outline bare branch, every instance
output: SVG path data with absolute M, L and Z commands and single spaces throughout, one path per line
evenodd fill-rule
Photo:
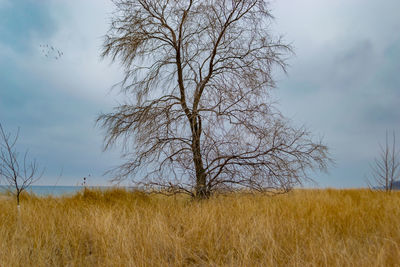
M 396 144 L 395 132 L 393 130 L 392 137 L 392 141 L 390 142 L 387 130 L 386 132 L 385 146 L 380 145 L 380 153 L 378 157 L 379 158 L 375 158 L 373 164 L 370 165 L 372 173 L 371 172 L 371 177 L 368 181 L 369 186 L 374 189 L 383 190 L 389 192 L 393 190 L 395 183 L 400 181 L 400 153 L 397 149 Z
M 326 147 L 321 141 L 313 142 L 311 134 L 303 128 L 295 128 L 275 109 L 268 96 L 269 91 L 276 85 L 271 74 L 275 67 L 286 69 L 285 56 L 291 52 L 291 47 L 278 38 L 273 37 L 269 27 L 272 17 L 268 9 L 268 2 L 263 0 L 207 1 L 191 0 L 187 1 L 169 0 L 114 0 L 116 10 L 112 18 L 109 30 L 105 38 L 102 56 L 120 61 L 125 70 L 125 77 L 121 84 L 122 90 L 127 96 L 127 103 L 116 108 L 114 112 L 100 115 L 97 121 L 105 130 L 105 149 L 119 141 L 122 146 L 125 163 L 112 171 L 117 182 L 131 176 L 135 183 L 159 188 L 167 192 L 186 192 L 198 197 L 207 197 L 215 190 L 225 188 L 245 188 L 262 191 L 286 192 L 309 178 L 308 170 L 320 169 L 325 170 L 329 161 Z
M 16 190 L 10 191 L 16 196 L 17 204 L 19 207 L 20 199 L 20 194 L 36 181 L 42 177 L 44 170 L 40 173 L 36 160 L 28 161 L 28 151 L 25 152 L 22 159 L 20 158 L 18 153 L 16 149 L 16 145 L 19 135 L 19 129 L 13 138 L 11 133 L 6 133 L 0 122 L 0 179 L 3 178 L 7 185 Z

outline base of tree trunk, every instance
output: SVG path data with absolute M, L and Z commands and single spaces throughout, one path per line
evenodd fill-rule
M 199 186 L 196 190 L 195 198 L 198 199 L 208 199 L 210 197 L 211 193 L 209 189 L 205 186 Z

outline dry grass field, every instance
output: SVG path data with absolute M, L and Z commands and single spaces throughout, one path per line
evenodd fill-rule
M 273 197 L 258 195 L 235 194 L 215 197 L 207 201 L 196 202 L 184 197 L 169 197 L 127 192 L 123 190 L 98 191 L 94 190 L 72 196 L 39 198 L 34 196 L 24 196 L 19 214 L 13 200 L 0 197 L 0 266 L 214 266 L 394 266 L 400 264 L 400 193 L 373 192 L 366 190 L 296 190 L 287 194 Z

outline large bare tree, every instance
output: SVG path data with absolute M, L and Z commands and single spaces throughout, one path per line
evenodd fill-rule
M 102 57 L 110 56 L 114 60 L 120 61 L 125 69 L 125 77 L 121 84 L 122 91 L 126 94 L 126 103 L 115 108 L 113 113 L 99 115 L 98 122 L 106 130 L 105 145 L 106 149 L 117 142 L 123 145 L 126 162 L 113 170 L 117 181 L 131 176 L 134 181 L 172 192 L 185 192 L 200 198 L 208 197 L 213 190 L 223 188 L 244 188 L 275 192 L 286 191 L 308 178 L 308 169 L 325 169 L 328 160 L 326 147 L 319 141 L 313 142 L 310 133 L 304 128 L 295 128 L 272 106 L 268 93 L 275 85 L 271 74 L 274 68 L 279 67 L 285 70 L 285 57 L 291 48 L 270 34 L 271 15 L 266 0 L 114 0 L 116 8 L 104 43 Z

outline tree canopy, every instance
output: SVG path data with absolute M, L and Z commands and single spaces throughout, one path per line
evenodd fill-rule
M 308 169 L 326 169 L 328 159 L 327 148 L 320 140 L 314 142 L 311 134 L 304 127 L 294 128 L 271 103 L 269 92 L 276 85 L 272 76 L 274 68 L 286 69 L 285 59 L 292 48 L 271 34 L 271 15 L 267 1 L 261 0 L 114 0 L 116 9 L 111 19 L 110 27 L 104 42 L 102 56 L 119 62 L 125 68 L 125 77 L 121 84 L 122 91 L 126 94 L 126 102 L 116 107 L 113 112 L 100 115 L 98 121 L 105 130 L 105 149 L 117 142 L 122 145 L 126 162 L 113 171 L 116 180 L 131 178 L 137 183 L 158 188 L 170 193 L 185 192 L 197 197 L 208 197 L 215 189 L 232 189 L 245 188 L 263 191 L 284 192 L 308 179 Z

